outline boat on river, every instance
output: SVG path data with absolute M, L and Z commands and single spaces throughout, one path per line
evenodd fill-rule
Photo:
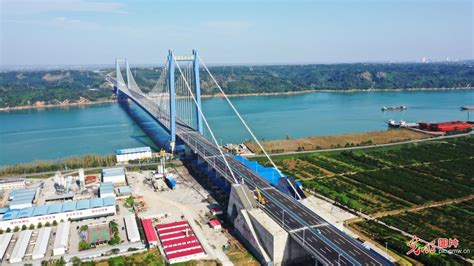
M 382 107 L 381 111 L 382 110 L 383 111 L 387 111 L 402 110 L 406 110 L 407 108 L 407 106 L 405 105 L 399 105 L 401 106 L 397 106 L 385 107 L 387 106 Z

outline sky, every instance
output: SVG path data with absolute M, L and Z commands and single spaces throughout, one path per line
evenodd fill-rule
M 0 66 L 32 65 L 70 65 L 113 64 L 116 58 L 127 58 L 131 64 L 163 64 L 169 48 L 179 55 L 189 54 L 192 49 L 197 49 L 204 61 L 210 64 L 268 64 L 420 61 L 423 57 L 434 60 L 474 58 L 474 0 L 341 0 L 325 1 L 291 0 L 177 0 L 153 1 L 137 0 L 133 1 L 115 0 L 0 0 Z

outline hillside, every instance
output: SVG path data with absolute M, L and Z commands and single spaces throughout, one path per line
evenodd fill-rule
M 229 94 L 274 93 L 294 92 L 312 90 L 332 90 L 336 91 L 353 90 L 419 89 L 426 88 L 462 88 L 474 86 L 474 62 L 468 61 L 459 63 L 440 63 L 418 64 L 414 63 L 398 64 L 339 64 L 287 65 L 252 66 L 217 66 L 209 68 L 225 91 Z M 112 97 L 110 88 L 105 81 L 105 74 L 112 70 L 108 69 L 103 71 L 73 70 L 39 71 L 14 71 L 0 73 L 0 107 L 29 105 L 56 104 L 81 101 L 96 101 Z M 136 80 L 144 91 L 150 90 L 156 82 L 162 69 L 158 68 L 142 68 L 132 69 Z M 210 95 L 216 94 L 217 90 L 213 85 L 209 77 L 201 71 L 203 95 Z

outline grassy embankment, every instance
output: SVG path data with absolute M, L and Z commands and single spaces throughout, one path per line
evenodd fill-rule
M 95 155 L 87 155 L 82 157 L 74 157 L 57 160 L 37 161 L 30 163 L 18 164 L 9 166 L 1 167 L 0 170 L 0 177 L 9 176 L 19 176 L 32 175 L 38 173 L 42 173 L 58 171 L 65 171 L 69 169 L 87 168 L 104 167 L 113 166 L 117 163 L 114 155 L 107 155 L 103 156 Z M 36 175 L 33 177 L 39 178 L 51 176 L 48 174 L 40 175 Z
M 363 150 L 274 156 L 274 161 L 285 172 L 302 181 L 305 188 L 329 198 L 352 209 L 377 217 L 381 221 L 429 241 L 439 237 L 456 238 L 460 241 L 460 248 L 473 250 L 474 242 L 472 231 L 474 212 L 474 136 L 450 139 L 443 141 L 436 141 L 417 144 L 409 144 Z M 362 221 L 358 220 L 352 227 L 379 242 L 383 248 L 387 242 L 389 248 L 403 258 L 409 249 L 406 243 L 411 239 L 374 221 Z M 461 265 L 465 263 L 453 255 L 436 254 L 438 255 L 422 255 L 411 258 L 427 264 L 439 264 Z M 469 258 L 474 258 L 472 253 L 462 255 Z M 265 159 L 258 159 L 265 163 Z
M 298 139 L 275 140 L 269 141 L 265 141 L 261 143 L 267 152 L 276 153 L 304 151 L 350 147 L 366 146 L 378 144 L 382 144 L 406 141 L 424 139 L 432 137 L 432 135 L 420 132 L 404 129 L 394 130 L 376 131 L 361 133 L 344 134 L 329 136 L 317 136 Z M 260 154 L 261 152 L 258 146 L 253 141 L 245 144 L 255 153 Z

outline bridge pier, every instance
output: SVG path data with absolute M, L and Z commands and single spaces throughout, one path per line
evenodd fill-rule
M 262 265 L 310 265 L 316 263 L 310 254 L 303 248 L 279 225 L 261 209 L 260 209 L 254 197 L 254 193 L 244 184 L 234 184 L 231 189 L 227 211 L 227 216 L 234 226 L 240 239 L 258 260 Z

